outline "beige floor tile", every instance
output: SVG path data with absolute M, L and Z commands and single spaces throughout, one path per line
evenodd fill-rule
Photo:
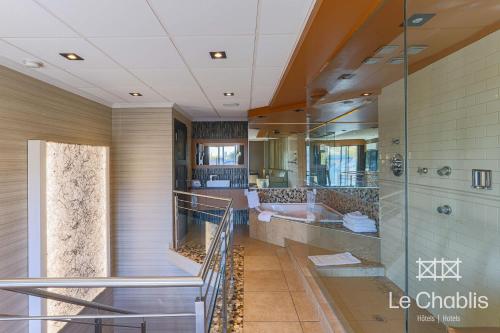
M 244 264 L 244 271 L 267 270 L 277 270 L 281 271 L 281 267 L 277 256 L 249 256 L 245 255 Z M 245 251 L 246 253 L 246 248 Z
M 244 333 L 302 333 L 301 326 L 299 322 L 244 322 Z
M 324 331 L 320 323 L 321 322 L 301 322 L 303 333 L 324 333 Z
M 254 256 L 275 256 L 278 249 L 279 248 L 275 246 L 270 244 L 259 244 L 252 243 L 245 245 L 245 255 Z
M 285 278 L 287 282 L 289 290 L 292 291 L 304 291 L 304 289 L 301 277 L 299 276 L 297 272 L 293 271 L 284 271 Z
M 311 302 L 309 298 L 305 292 L 291 292 L 292 297 L 295 307 L 297 313 L 300 321 L 319 321 L 319 316 L 318 309 L 317 305 Z
M 244 321 L 298 321 L 298 317 L 296 313 L 292 299 L 289 292 L 250 292 L 244 291 Z
M 258 270 L 254 271 L 245 271 L 244 276 L 244 291 L 288 291 L 288 286 L 285 279 L 284 275 L 281 271 L 273 270 Z

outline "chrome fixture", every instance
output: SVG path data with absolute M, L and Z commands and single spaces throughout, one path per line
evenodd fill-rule
M 397 153 L 395 153 L 391 159 L 391 171 L 393 172 L 394 176 L 401 176 L 403 173 L 403 158 L 401 154 Z
M 490 170 L 473 169 L 472 172 L 472 187 L 476 189 L 491 189 L 492 187 L 492 171 Z
M 450 176 L 451 174 L 451 167 L 447 166 L 443 166 L 443 167 L 437 170 L 437 174 L 440 176 Z
M 400 139 L 398 138 L 393 138 L 392 140 L 392 144 L 398 144 L 399 146 L 400 142 Z
M 417 172 L 418 173 L 421 175 L 423 174 L 427 174 L 428 172 L 428 168 L 424 167 L 418 167 Z
M 447 215 L 451 215 L 452 211 L 452 208 L 448 205 L 443 205 L 438 207 L 437 208 L 437 212 L 441 214 Z
M 218 176 L 219 175 L 209 175 L 210 182 L 211 181 L 217 180 Z
M 436 15 L 437 14 L 431 13 L 416 13 L 409 17 L 407 21 L 407 26 L 414 27 L 419 27 L 423 25 Z

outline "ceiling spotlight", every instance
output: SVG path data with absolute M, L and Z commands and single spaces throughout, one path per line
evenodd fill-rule
M 256 116 L 259 118 L 262 118 L 260 119 L 267 117 L 263 115 Z
M 209 53 L 212 59 L 225 59 L 227 58 L 226 53 L 225 51 L 211 51 Z
M 234 92 L 224 92 L 223 95 L 226 96 L 234 96 Z
M 423 25 L 436 15 L 437 14 L 429 13 L 417 13 L 408 18 L 407 22 L 407 26 L 414 27 L 419 27 Z
M 378 62 L 382 59 L 379 57 L 368 57 L 363 60 L 364 65 L 365 64 L 375 64 L 380 63 Z
M 346 73 L 341 75 L 337 78 L 339 79 L 342 80 L 345 80 L 353 78 L 356 75 L 351 73 L 350 73 Z
M 131 96 L 138 97 L 142 96 L 142 94 L 138 92 L 131 92 L 129 93 Z
M 391 58 L 388 62 L 388 64 L 403 64 L 404 62 L 404 58 L 402 57 L 393 57 L 395 58 Z
M 367 93 L 362 93 L 361 96 L 368 96 L 372 95 L 372 93 L 366 92 Z
M 66 59 L 74 61 L 74 60 L 78 60 L 80 61 L 85 59 L 81 57 L 78 54 L 74 53 L 59 53 L 62 57 L 66 58 Z
M 429 47 L 426 45 L 410 45 L 407 49 L 407 54 L 410 55 L 414 55 L 419 53 L 423 51 Z
M 297 110 L 293 110 L 298 113 L 300 112 L 303 112 L 305 110 L 301 109 L 295 109 Z
M 29 60 L 23 60 L 23 64 L 25 67 L 32 68 L 34 69 L 43 67 L 44 64 L 43 63 L 39 61 Z
M 383 56 L 390 54 L 397 50 L 400 47 L 397 45 L 384 45 L 386 46 L 379 47 L 375 52 L 376 55 Z

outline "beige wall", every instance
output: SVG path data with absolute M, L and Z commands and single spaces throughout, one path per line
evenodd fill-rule
M 112 247 L 114 261 L 113 276 L 179 276 L 188 275 L 169 260 L 169 250 L 172 240 L 172 236 L 173 142 L 173 112 L 171 108 L 147 109 L 113 109 L 112 124 L 113 129 L 112 150 L 112 228 L 113 232 Z M 118 289 L 114 290 L 114 302 L 115 306 L 143 312 L 162 313 L 190 312 L 194 311 L 194 290 L 178 288 L 158 289 Z M 148 332 L 164 332 L 167 328 L 178 332 L 189 332 L 192 328 L 192 319 L 184 319 L 148 320 Z
M 475 311 L 467 310 L 433 311 L 442 314 L 461 314 L 461 326 L 500 326 L 500 134 L 500 30 L 450 55 L 409 76 L 409 201 L 409 283 L 411 296 L 421 291 L 436 292 L 441 295 L 454 295 L 457 291 L 466 296 L 469 291 L 488 296 L 490 305 L 487 310 Z M 391 138 L 402 138 L 403 87 L 401 80 L 383 89 L 379 102 L 381 166 L 381 217 L 382 257 L 389 276 L 402 286 L 404 257 L 404 235 L 402 221 L 402 177 L 395 177 L 389 173 L 389 160 L 392 153 L 403 150 L 403 142 L 399 145 L 391 144 Z M 460 265 L 461 281 L 417 281 L 418 267 L 415 261 L 419 258 L 430 260 L 434 258 L 460 259 L 464 262 Z M 493 190 L 480 190 L 471 188 L 471 170 L 476 168 L 493 170 Z M 451 217 L 436 213 L 437 206 L 449 204 L 453 210 Z M 436 170 L 446 164 L 453 169 L 449 177 L 438 176 Z M 418 175 L 417 167 L 426 167 L 430 169 L 427 175 Z
M 71 143 L 111 146 L 111 109 L 0 66 L 0 277 L 27 277 L 27 139 L 35 139 Z M 0 313 L 9 313 L 18 314 L 27 313 L 27 296 L 15 296 L 7 292 L 0 292 Z M 0 323 L 0 332 L 26 332 L 28 325 Z

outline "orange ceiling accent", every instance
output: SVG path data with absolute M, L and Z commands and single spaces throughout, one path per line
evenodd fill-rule
M 302 103 L 306 100 L 306 85 L 319 73 L 321 69 L 344 46 L 354 33 L 363 25 L 366 20 L 384 0 L 358 0 L 354 1 L 338 0 L 317 0 L 316 4 L 302 35 L 301 40 L 294 52 L 283 77 L 270 104 L 273 107 Z

